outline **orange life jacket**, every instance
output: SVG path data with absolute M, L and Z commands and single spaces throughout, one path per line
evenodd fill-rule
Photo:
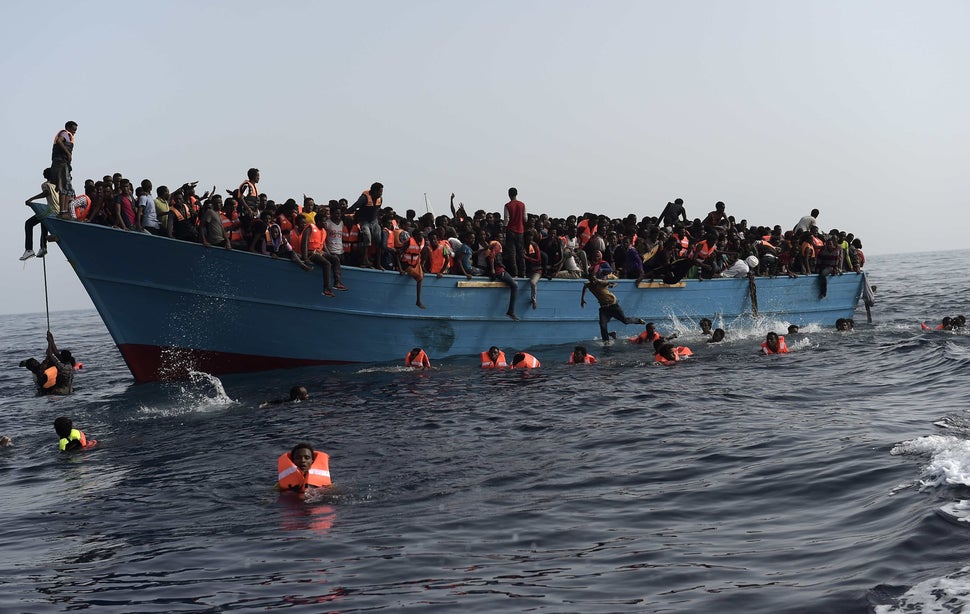
M 304 227 L 303 232 L 296 228 L 292 228 L 289 233 L 289 238 L 288 240 L 291 248 L 299 254 L 302 255 L 302 241 L 303 235 L 306 231 L 307 227 Z
M 360 225 L 355 223 L 348 227 L 345 223 L 342 233 L 342 240 L 344 253 L 347 254 L 351 253 L 354 247 L 359 240 L 359 233 Z
M 434 274 L 442 273 L 446 273 L 449 267 L 447 265 L 448 257 L 446 254 L 445 243 L 439 242 L 438 246 L 434 249 L 430 250 L 430 272 Z
M 406 251 L 401 255 L 401 260 L 403 264 L 409 267 L 416 267 L 420 261 L 420 256 L 424 246 L 424 242 L 423 238 L 419 243 L 414 237 L 410 237 Z
M 784 336 L 778 336 L 778 351 L 776 352 L 771 350 L 768 346 L 766 341 L 761 343 L 762 350 L 766 354 L 789 353 L 786 342 Z
M 220 212 L 223 228 L 227 238 L 230 242 L 234 241 L 239 242 L 243 240 L 242 230 L 241 229 L 237 214 L 233 212 L 233 217 L 227 216 L 224 212 Z
M 595 232 L 597 227 L 591 224 L 589 220 L 584 218 L 577 226 L 577 237 L 580 247 L 584 247 L 585 245 L 591 238 Z
M 586 354 L 583 359 L 582 364 L 593 364 L 597 362 L 596 358 L 592 355 Z M 568 364 L 577 364 L 575 352 L 572 352 Z
M 493 362 L 490 357 L 488 351 L 486 351 L 481 353 L 481 368 L 507 368 L 506 358 L 504 352 L 500 351 L 496 361 Z
M 716 246 L 709 245 L 706 240 L 702 240 L 695 245 L 692 255 L 692 259 L 696 261 L 706 261 L 716 250 Z
M 44 375 L 46 378 L 42 385 L 42 388 L 47 389 L 52 388 L 56 383 L 57 375 L 58 371 L 56 366 L 51 366 L 44 370 Z
M 512 369 L 531 369 L 541 367 L 541 362 L 532 355 L 527 353 L 523 353 L 523 358 L 520 362 L 512 364 Z
M 75 211 L 75 216 L 78 221 L 86 221 L 91 210 L 91 199 L 85 193 L 76 198 L 70 203 L 70 207 Z
M 309 487 L 331 487 L 331 478 L 329 468 L 329 457 L 326 453 L 319 451 L 314 451 L 313 463 L 305 476 L 292 460 L 289 452 L 283 453 L 278 459 L 278 485 L 281 490 L 291 490 L 303 492 Z
M 382 203 L 382 197 L 378 197 L 377 201 L 375 202 L 370 193 L 370 190 L 366 190 L 361 193 L 367 198 L 367 206 L 375 206 L 380 207 Z
M 310 232 L 307 249 L 309 253 L 321 252 L 325 243 L 326 237 L 326 230 L 314 225 L 308 227 Z
M 660 354 L 655 354 L 654 361 L 664 365 L 672 365 L 680 361 L 681 357 L 685 357 L 693 355 L 693 353 L 687 346 L 677 346 L 673 348 L 674 350 L 675 358 L 674 360 L 670 360 Z
M 648 335 L 646 330 L 642 332 L 638 336 L 629 338 L 629 342 L 639 344 L 649 343 L 651 344 L 655 341 L 661 337 L 658 332 L 654 331 L 652 335 Z
M 414 357 L 412 358 L 410 351 L 405 358 L 405 365 L 408 367 L 430 367 L 430 360 L 423 349 Z

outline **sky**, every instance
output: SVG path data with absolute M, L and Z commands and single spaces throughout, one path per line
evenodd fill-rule
M 7 255 L 0 259 L 1 314 L 45 311 L 44 270 L 37 258 L 22 264 L 24 199 L 38 193 L 55 134 L 69 119 L 79 123 L 73 173 L 79 191 L 85 180 L 114 172 L 171 186 L 198 179 L 201 187 L 236 188 L 250 166 L 261 169 L 260 190 L 278 201 L 309 194 L 318 201 L 354 197 L 376 180 L 385 184 L 385 203 L 400 213 L 408 209 L 446 213 L 451 192 L 470 210 L 501 211 L 512 185 L 531 212 L 563 217 L 588 211 L 614 216 L 659 214 L 666 202 L 681 196 L 690 217 L 703 217 L 720 200 L 739 221 L 789 228 L 815 207 L 821 228 L 851 231 L 862 239 L 868 259 L 884 254 L 967 248 L 970 172 L 970 84 L 965 75 L 970 56 L 970 2 L 878 0 L 744 1 L 500 0 L 486 3 L 422 0 L 339 2 L 170 1 L 154 2 L 6 0 L 0 30 L 0 114 L 3 129 L 0 168 L 11 223 L 0 226 Z M 54 246 L 47 260 L 47 294 L 51 311 L 92 307 L 64 255 Z

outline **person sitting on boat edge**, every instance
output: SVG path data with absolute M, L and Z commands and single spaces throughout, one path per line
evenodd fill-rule
M 599 314 L 599 323 L 601 335 L 601 339 L 605 342 L 616 337 L 616 333 L 609 333 L 607 327 L 608 322 L 612 319 L 616 319 L 626 324 L 647 324 L 642 318 L 627 318 L 620 306 L 616 297 L 609 289 L 617 285 L 604 279 L 597 279 L 591 271 L 587 273 L 587 282 L 583 284 L 581 296 L 581 308 L 586 307 L 585 294 L 588 289 L 600 303 Z
M 418 232 L 412 234 L 407 230 L 403 230 L 397 235 L 401 245 L 397 251 L 396 258 L 400 275 L 408 275 L 416 281 L 416 306 L 422 309 L 426 308 L 421 299 L 421 295 L 424 276 L 424 269 L 421 261 L 426 258 L 426 242 L 422 233 Z M 410 228 L 410 224 L 405 221 L 405 228 Z
M 199 216 L 199 221 L 200 239 L 203 246 L 207 248 L 212 246 L 221 247 L 227 250 L 231 250 L 232 246 L 227 236 L 225 228 L 222 221 L 221 212 L 223 204 L 222 199 L 220 195 L 215 195 L 207 201 L 208 206 L 204 206 L 202 211 Z
M 502 258 L 502 243 L 497 240 L 493 240 L 488 243 L 487 261 L 488 273 L 492 280 L 502 282 L 510 288 L 510 295 L 508 309 L 506 314 L 510 319 L 515 320 L 519 319 L 515 313 L 515 302 L 517 294 L 517 284 L 505 268 Z
M 494 345 L 486 351 L 481 353 L 481 367 L 489 369 L 503 369 L 508 366 L 504 352 Z
M 325 249 L 327 235 L 326 226 L 327 217 L 322 215 L 314 216 L 315 222 L 308 225 L 305 213 L 297 217 L 298 229 L 302 225 L 300 246 L 297 248 L 304 261 L 311 262 L 320 266 L 322 270 L 324 286 L 322 293 L 329 297 L 334 297 L 331 287 L 343 291 L 349 290 L 342 282 L 341 266 L 339 258 Z
M 761 345 L 761 353 L 767 355 L 774 354 L 789 353 L 784 336 L 780 336 L 773 332 L 767 332 L 766 339 Z
M 597 362 L 597 360 L 594 355 L 589 354 L 586 347 L 581 345 L 575 347 L 568 360 L 568 364 L 593 364 Z
M 511 369 L 532 369 L 539 368 L 541 365 L 540 361 L 534 356 L 525 352 L 518 352 L 513 355 Z
M 429 357 L 423 349 L 419 347 L 415 347 L 405 356 L 405 366 L 414 368 L 427 369 L 431 368 Z
M 653 363 L 668 366 L 678 363 L 681 359 L 694 355 L 688 346 L 675 346 L 662 340 L 658 340 L 654 342 L 655 355 Z
M 309 443 L 300 442 L 292 450 L 279 456 L 277 461 L 278 477 L 276 488 L 281 491 L 303 494 L 309 489 L 327 488 L 332 486 L 331 476 L 329 468 L 329 455 L 321 451 L 315 451 Z
M 60 451 L 67 452 L 92 448 L 97 444 L 97 440 L 87 438 L 83 432 L 75 428 L 71 419 L 65 416 L 60 416 L 54 420 L 54 427 L 59 439 L 58 446 Z
M 19 259 L 23 261 L 35 256 L 33 249 L 33 229 L 35 225 L 41 224 L 40 239 L 40 248 L 36 255 L 43 258 L 47 252 L 47 246 L 49 233 L 40 220 L 52 215 L 57 215 L 59 210 L 59 195 L 57 186 L 53 182 L 52 169 L 48 168 L 43 171 L 44 182 L 41 186 L 41 192 L 27 199 L 24 204 L 30 206 L 31 202 L 44 197 L 47 203 L 47 210 L 40 214 L 34 214 L 25 221 L 25 251 Z

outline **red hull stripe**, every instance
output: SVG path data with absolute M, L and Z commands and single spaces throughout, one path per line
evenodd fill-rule
M 197 371 L 215 375 L 230 373 L 252 372 L 320 365 L 347 364 L 346 362 L 336 361 L 263 356 L 183 348 L 163 347 L 139 344 L 120 344 L 118 347 L 137 383 L 185 379 L 190 371 Z

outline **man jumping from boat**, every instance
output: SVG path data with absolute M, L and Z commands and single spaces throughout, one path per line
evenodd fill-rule
M 605 342 L 616 338 L 616 334 L 608 332 L 607 324 L 612 319 L 616 319 L 626 324 L 647 324 L 642 318 L 630 318 L 626 317 L 615 296 L 609 289 L 617 285 L 604 279 L 597 279 L 593 273 L 589 272 L 587 276 L 588 281 L 583 286 L 581 298 L 581 308 L 586 306 L 585 296 L 587 289 L 596 297 L 600 305 L 599 312 L 599 320 L 601 339 Z

